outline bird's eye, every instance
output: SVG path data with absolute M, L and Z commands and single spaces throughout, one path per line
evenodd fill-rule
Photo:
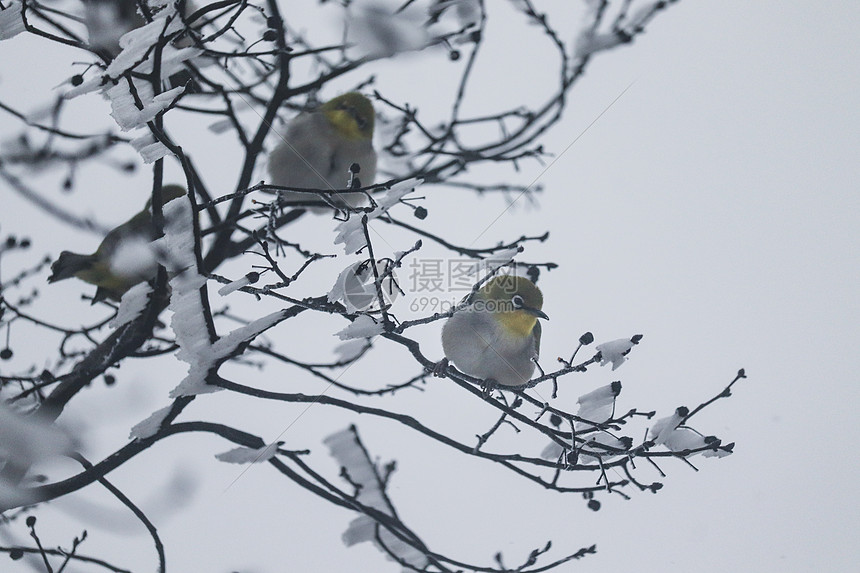
M 514 295 L 511 300 L 512 304 L 513 304 L 514 308 L 519 309 L 523 307 L 524 306 L 524 302 L 523 298 L 519 295 Z
M 358 126 L 360 130 L 364 130 L 367 124 L 367 120 L 362 117 L 356 116 L 355 118 Z

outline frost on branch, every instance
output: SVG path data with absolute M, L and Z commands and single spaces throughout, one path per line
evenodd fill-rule
M 367 341 L 358 339 L 352 339 L 335 346 L 334 351 L 340 362 L 348 362 L 358 357 L 368 346 Z
M 660 419 L 650 429 L 650 437 L 656 445 L 662 445 L 673 452 L 683 452 L 689 450 L 695 450 L 708 447 L 713 449 L 698 451 L 705 457 L 724 457 L 732 453 L 730 448 L 721 447 L 721 442 L 717 438 L 704 436 L 690 428 L 680 426 L 689 415 L 688 408 L 680 407 L 671 416 Z
M 362 338 L 370 338 L 384 332 L 384 325 L 381 321 L 377 322 L 371 317 L 367 315 L 360 315 L 350 324 L 336 334 L 341 340 L 346 340 Z
M 613 371 L 627 360 L 627 356 L 632 348 L 640 341 L 642 335 L 637 335 L 629 339 L 619 339 L 597 345 L 596 349 L 601 355 L 601 367 L 611 362 Z
M 171 292 L 169 308 L 174 313 L 171 322 L 178 346 L 177 358 L 189 364 L 188 374 L 170 394 L 171 398 L 219 391 L 219 387 L 205 383 L 210 370 L 232 355 L 242 343 L 247 342 L 283 319 L 286 311 L 278 311 L 236 329 L 213 342 L 210 338 L 201 296 L 205 296 L 201 290 L 207 279 L 198 273 L 194 247 L 194 238 L 191 210 L 187 199 L 169 201 L 163 208 L 165 218 L 164 237 L 153 242 L 154 247 L 165 254 L 166 263 L 173 275 L 170 280 Z
M 170 150 L 160 142 L 156 140 L 151 133 L 146 133 L 130 141 L 130 143 L 135 150 L 139 152 L 145 164 L 150 164 L 157 160 L 170 154 Z
M 254 321 L 244 326 L 235 329 L 228 334 L 209 344 L 208 339 L 203 337 L 206 331 L 194 331 L 194 340 L 198 343 L 191 352 L 184 353 L 181 359 L 190 363 L 189 375 L 169 394 L 171 398 L 202 393 L 214 392 L 221 388 L 206 383 L 205 378 L 210 369 L 214 368 L 232 355 L 239 349 L 240 345 L 251 340 L 263 332 L 277 324 L 285 318 L 287 311 L 277 311 Z M 182 314 L 187 317 L 187 312 Z M 176 357 L 181 357 L 179 352 Z M 193 304 L 188 308 L 194 308 Z
M 575 416 L 580 419 L 573 423 L 574 430 L 578 432 L 589 430 L 610 420 L 614 414 L 616 398 L 621 394 L 621 382 L 616 381 L 581 396 L 577 400 L 579 408 Z M 627 441 L 630 438 L 620 439 L 604 431 L 600 431 L 596 434 L 589 434 L 589 443 L 585 445 L 590 447 L 596 444 L 602 444 L 617 449 L 624 449 L 630 445 Z M 546 459 L 557 459 L 562 453 L 564 448 L 553 440 L 542 451 L 541 456 Z M 591 456 L 584 456 L 580 459 L 584 463 L 593 463 L 598 460 Z M 600 453 L 605 453 L 607 449 L 601 449 Z
M 343 244 L 345 253 L 350 254 L 354 253 L 365 247 L 366 241 L 362 218 L 358 216 L 353 216 L 335 227 L 337 234 L 333 243 L 338 244 Z M 422 180 L 413 178 L 395 184 L 382 196 L 374 199 L 377 205 L 371 212 L 366 215 L 368 222 L 386 213 L 390 208 L 399 203 L 401 199 L 421 185 Z
M 151 48 L 163 38 L 171 37 L 184 29 L 184 25 L 174 6 L 170 4 L 163 9 L 155 13 L 153 21 L 140 27 L 133 29 L 122 36 L 119 41 L 119 46 L 122 50 L 111 62 L 104 73 L 111 78 L 116 78 L 131 70 L 145 74 L 153 71 L 154 60 Z M 170 43 L 163 43 L 159 63 L 161 67 L 161 79 L 165 80 L 182 69 L 184 62 L 201 54 L 198 48 L 177 48 Z
M 141 282 L 131 288 L 122 295 L 119 309 L 108 325 L 112 328 L 117 328 L 132 321 L 140 315 L 146 307 L 149 301 L 149 296 L 152 292 L 152 288 L 148 282 Z
M 169 405 L 156 411 L 145 419 L 132 427 L 128 438 L 135 440 L 142 440 L 150 437 L 156 434 L 161 427 L 163 421 L 172 410 L 172 406 Z
M 611 418 L 614 412 L 615 404 L 615 400 L 621 392 L 621 383 L 617 381 L 580 396 L 577 400 L 579 407 L 577 413 L 577 417 L 597 423 L 602 423 Z
M 363 505 L 374 509 L 386 515 L 395 517 L 394 509 L 385 492 L 385 488 L 390 472 L 383 479 L 380 474 L 380 469 L 373 463 L 358 436 L 356 428 L 352 426 L 325 438 L 324 443 L 328 446 L 330 454 L 342 467 L 341 473 L 356 489 L 356 500 Z M 401 560 L 414 567 L 420 569 L 426 566 L 428 562 L 427 557 L 414 547 L 401 539 L 368 515 L 364 514 L 352 520 L 342 538 L 346 545 L 350 546 L 363 542 L 371 541 L 392 560 Z M 411 567 L 402 571 L 414 571 Z
M 238 447 L 222 453 L 214 455 L 218 460 L 227 463 L 239 464 L 260 463 L 267 461 L 276 455 L 279 446 L 282 442 L 275 442 L 259 448 Z
M 259 279 L 259 274 L 255 272 L 251 272 L 229 283 L 218 290 L 218 294 L 222 296 L 226 296 L 238 290 L 255 282 Z
M 155 116 L 169 107 L 185 92 L 184 85 L 155 95 L 150 84 L 143 82 L 136 83 L 136 95 L 143 103 L 142 109 L 138 107 L 135 97 L 126 81 L 122 81 L 106 91 L 111 102 L 112 110 L 111 115 L 123 131 L 128 131 L 135 128 L 144 126 L 148 122 L 153 120 Z

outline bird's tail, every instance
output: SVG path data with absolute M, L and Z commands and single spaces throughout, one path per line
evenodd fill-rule
M 48 280 L 51 283 L 73 277 L 80 271 L 88 269 L 94 264 L 97 259 L 96 255 L 83 255 L 67 251 L 63 251 L 55 262 L 51 266 L 52 273 Z

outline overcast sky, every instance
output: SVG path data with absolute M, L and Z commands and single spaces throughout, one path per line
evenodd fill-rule
M 641 333 L 644 339 L 618 371 L 602 369 L 561 379 L 560 404 L 571 410 L 578 396 L 617 379 L 623 383 L 618 409 L 653 409 L 665 417 L 680 405 L 693 406 L 719 393 L 742 366 L 747 373 L 728 400 L 720 400 L 694 419 L 693 428 L 736 443 L 734 455 L 719 460 L 694 458 L 698 473 L 681 462 L 663 461 L 665 488 L 657 494 L 630 492 L 632 500 L 603 495 L 601 511 L 591 512 L 579 496 L 552 494 L 499 471 L 493 464 L 461 459 L 399 428 L 328 411 L 259 404 L 224 392 L 198 400 L 189 419 L 220 419 L 272 440 L 289 425 L 286 447 L 323 449 L 318 439 L 355 422 L 372 453 L 399 463 L 390 492 L 404 520 L 436 551 L 489 565 L 497 549 L 513 564 L 552 538 L 557 555 L 596 543 L 599 552 L 560 571 L 791 572 L 852 569 L 860 558 L 856 537 L 860 521 L 859 463 L 851 448 L 860 428 L 856 411 L 860 390 L 854 353 L 860 342 L 860 102 L 858 96 L 860 3 L 739 0 L 707 3 L 683 1 L 661 14 L 635 43 L 596 57 L 571 97 L 566 116 L 543 144 L 557 154 L 582 135 L 548 170 L 525 162 L 521 174 L 491 174 L 528 182 L 539 176 L 545 190 L 534 206 L 523 199 L 498 218 L 508 204 L 502 197 L 463 197 L 462 192 L 428 191 L 428 225 L 459 243 L 484 245 L 550 230 L 550 241 L 529 246 L 524 258 L 560 264 L 539 280 L 551 320 L 544 325 L 542 363 L 551 369 L 557 356 L 568 357 L 579 335 L 590 330 L 599 342 Z M 305 493 L 264 466 L 254 466 L 237 480 L 241 468 L 216 462 L 212 456 L 230 447 L 203 437 L 180 437 L 134 460 L 109 477 L 154 514 L 173 571 L 397 571 L 369 544 L 346 549 L 338 539 L 352 516 Z M 122 371 L 120 386 L 83 395 L 69 418 L 86 426 L 91 458 L 100 458 L 122 444 L 129 426 L 164 405 L 184 366 L 164 362 L 164 373 Z M 142 572 L 156 568 L 154 550 L 137 523 L 130 524 L 131 537 L 87 503 L 111 506 L 108 499 L 86 492 L 77 499 L 58 502 L 38 514 L 49 545 L 65 545 L 83 528 L 90 530 L 85 552 Z M 539 63 L 548 55 L 528 42 L 511 42 L 503 16 L 495 28 L 492 17 L 486 41 L 501 57 L 482 74 L 470 108 L 494 110 L 535 96 L 535 85 L 554 70 Z M 0 46 L 0 100 L 25 106 L 41 101 L 36 92 L 63 81 L 63 68 L 48 60 L 36 76 L 35 42 L 21 36 Z M 405 395 L 397 406 L 440 428 L 452 418 L 466 436 L 487 430 L 495 414 L 442 379 L 426 392 Z M 33 236 L 35 253 L 56 253 L 62 248 L 92 249 L 94 236 L 46 223 L 38 211 L 0 184 L 0 233 Z M 418 56 L 399 75 L 379 78 L 381 92 L 429 106 L 443 90 Z M 92 313 L 77 291 L 43 286 L 43 297 L 57 297 L 52 319 Z M 119 222 L 136 209 L 135 197 L 97 211 L 106 223 Z M 342 323 L 308 324 L 308 339 L 296 344 L 325 344 Z M 189 490 L 187 508 L 177 499 L 157 508 L 161 488 L 178 480 Z M 437 326 L 421 339 L 430 357 L 441 357 Z M 3 139 L 18 131 L 8 115 L 0 115 Z M 376 230 L 397 248 L 398 236 L 382 225 Z M 406 354 L 391 346 L 393 361 L 413 366 Z M 322 275 L 315 294 L 328 290 L 332 277 Z M 214 139 L 205 152 L 217 160 L 220 143 Z M 80 175 L 98 186 L 99 172 Z M 642 481 L 661 479 L 643 468 Z M 94 408 L 104 419 L 87 420 Z M 563 21 L 563 9 L 549 15 Z

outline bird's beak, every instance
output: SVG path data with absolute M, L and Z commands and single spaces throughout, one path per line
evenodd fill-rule
M 523 310 L 537 317 L 545 320 L 549 320 L 549 317 L 542 311 L 538 309 L 529 307 L 524 307 Z

